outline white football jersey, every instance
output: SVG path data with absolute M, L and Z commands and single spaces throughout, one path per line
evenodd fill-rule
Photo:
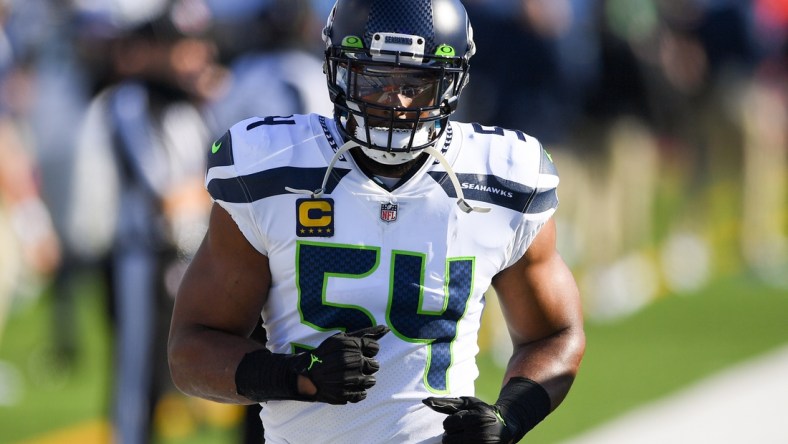
M 495 275 L 518 260 L 556 208 L 558 176 L 548 155 L 537 140 L 518 131 L 452 121 L 437 146 L 456 173 L 466 198 L 473 206 L 487 206 L 491 212 L 462 212 L 447 172 L 434 158 L 390 188 L 364 174 L 347 152 L 337 161 L 321 197 L 293 193 L 285 188 L 319 190 L 328 165 L 342 142 L 333 119 L 314 114 L 248 119 L 235 125 L 213 145 L 205 185 L 215 201 L 229 212 L 251 245 L 269 258 L 273 284 L 262 314 L 271 352 L 290 353 L 316 347 L 331 334 L 384 324 L 392 330 L 380 340 L 380 370 L 366 400 L 342 406 L 294 401 L 264 402 L 262 416 L 267 443 L 439 442 L 445 415 L 434 412 L 420 401 L 428 396 L 472 396 L 478 371 L 475 360 L 484 295 Z

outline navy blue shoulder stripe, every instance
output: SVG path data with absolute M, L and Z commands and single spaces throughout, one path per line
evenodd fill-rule
M 529 214 L 538 214 L 553 209 L 557 208 L 559 201 L 556 188 L 551 188 L 541 192 L 535 193 L 532 199 L 524 210 L 524 213 Z
M 212 143 L 210 152 L 208 154 L 207 165 L 208 169 L 221 166 L 229 166 L 234 164 L 231 135 L 229 130 L 220 138 Z
M 533 188 L 519 183 L 506 180 L 493 175 L 467 174 L 456 174 L 467 199 L 489 203 L 523 213 L 540 213 L 557 206 L 558 202 L 556 190 L 552 189 L 539 193 Z M 430 176 L 438 183 L 449 197 L 457 197 L 455 190 L 445 172 L 429 172 Z
M 326 171 L 325 167 L 315 168 L 281 167 L 248 175 L 223 179 L 212 179 L 207 186 L 208 191 L 214 199 L 231 203 L 249 203 L 269 197 L 290 193 L 285 187 L 300 189 L 314 190 L 319 189 Z M 326 185 L 325 193 L 330 194 L 336 187 L 341 179 L 351 171 L 347 169 L 334 168 Z

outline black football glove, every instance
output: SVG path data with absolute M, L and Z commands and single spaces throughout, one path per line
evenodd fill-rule
M 307 400 L 339 405 L 358 402 L 366 398 L 368 389 L 376 384 L 375 374 L 380 368 L 379 362 L 374 358 L 379 350 L 378 340 L 390 331 L 388 327 L 380 325 L 348 333 L 338 333 L 326 339 L 316 349 L 295 355 L 291 361 L 292 369 L 310 379 L 317 389 L 317 393 L 312 397 L 308 397 Z
M 432 397 L 424 399 L 423 403 L 437 412 L 449 415 L 443 422 L 444 432 L 442 440 L 443 444 L 509 443 L 513 442 L 512 432 L 507 426 L 497 406 L 489 404 L 475 397 L 464 396 L 457 398 L 442 398 Z

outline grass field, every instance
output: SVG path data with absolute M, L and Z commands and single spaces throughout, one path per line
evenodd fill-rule
M 698 293 L 664 297 L 638 313 L 612 323 L 587 323 L 587 353 L 574 388 L 564 404 L 529 436 L 528 443 L 555 443 L 615 417 L 638 405 L 670 393 L 728 366 L 788 343 L 788 292 L 768 288 L 745 275 L 716 281 Z M 102 299 L 88 285 L 79 302 L 79 336 L 82 342 L 79 364 L 69 370 L 60 368 L 48 359 L 47 347 L 51 341 L 49 301 L 45 296 L 35 304 L 17 309 L 7 323 L 0 349 L 0 360 L 19 370 L 13 390 L 19 396 L 14 406 L 0 405 L 0 443 L 45 443 L 35 438 L 68 426 L 92 424 L 104 417 L 109 377 L 109 340 Z M 168 423 L 186 425 L 177 432 L 154 440 L 160 444 L 219 444 L 236 442 L 237 431 L 225 421 L 197 421 L 195 425 L 179 420 L 177 410 Z M 501 372 L 487 356 L 481 356 L 480 365 L 484 378 L 477 382 L 480 397 L 492 401 L 496 396 Z

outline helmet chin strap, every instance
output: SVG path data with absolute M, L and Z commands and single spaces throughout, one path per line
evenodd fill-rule
M 429 154 L 441 163 L 447 173 L 458 197 L 457 204 L 463 212 L 467 213 L 474 212 L 485 213 L 490 212 L 491 209 L 487 207 L 476 207 L 472 206 L 465 200 L 463 191 L 458 179 L 450 164 L 440 152 L 431 146 L 423 149 L 423 151 Z M 324 194 L 326 185 L 331 172 L 335 164 L 344 153 L 359 145 L 352 141 L 348 141 L 338 149 L 332 158 L 327 168 L 320 188 L 316 190 L 297 189 L 289 187 L 284 188 L 289 192 L 297 194 L 309 195 L 313 198 L 319 198 Z M 415 155 L 420 154 L 421 150 L 418 150 Z
M 335 164 L 342 155 L 342 154 L 359 145 L 356 142 L 348 141 L 341 146 L 336 152 L 332 158 L 327 168 L 320 188 L 314 191 L 302 189 L 296 189 L 289 187 L 284 188 L 291 193 L 309 195 L 313 198 L 319 198 L 324 194 L 326 185 L 331 172 Z
M 423 151 L 429 154 L 437 160 L 438 160 L 445 170 L 455 190 L 455 192 L 458 198 L 457 204 L 463 212 L 468 213 L 473 211 L 481 213 L 487 213 L 492 210 L 488 207 L 473 207 L 465 200 L 463 191 L 455 172 L 454 172 L 449 163 L 441 153 L 432 146 L 430 146 L 423 149 Z

